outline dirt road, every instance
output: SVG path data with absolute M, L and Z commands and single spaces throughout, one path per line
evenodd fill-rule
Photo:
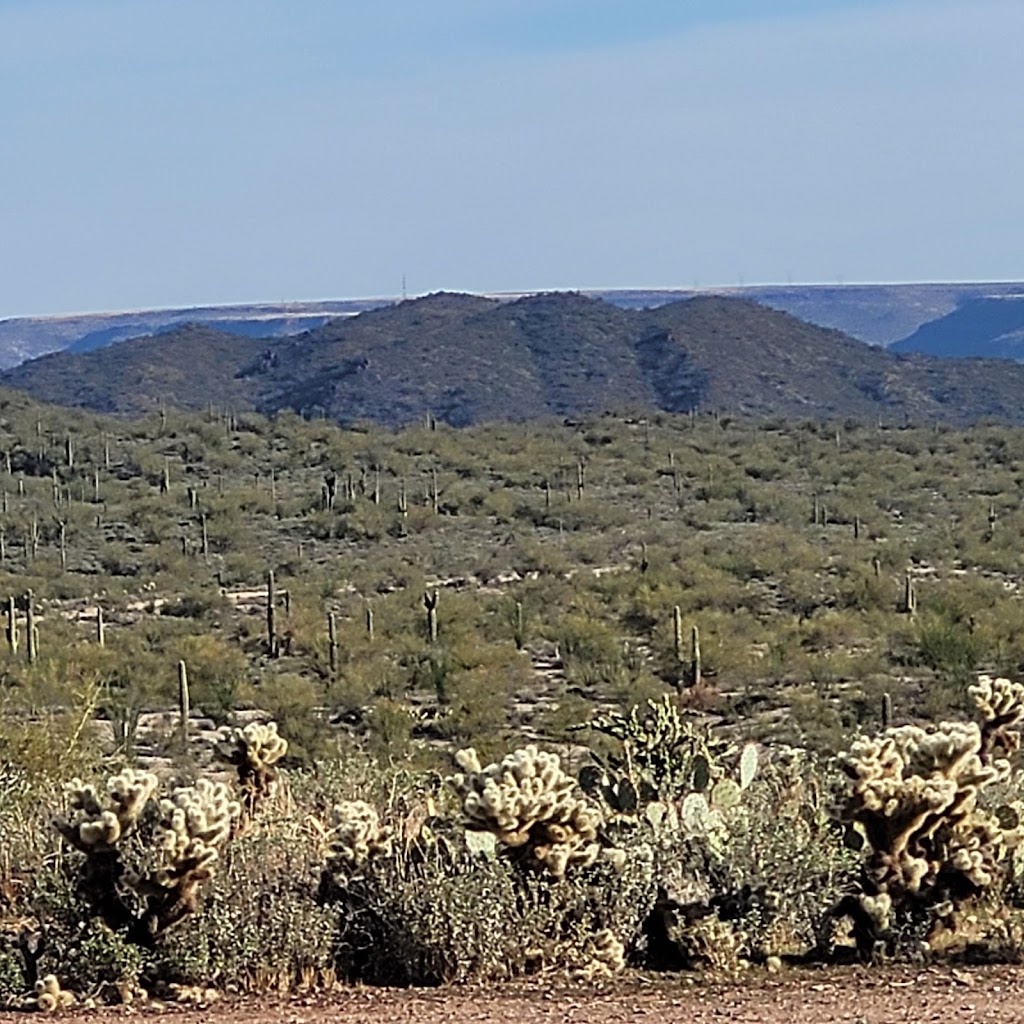
M 1024 968 L 938 968 L 919 969 L 788 971 L 773 976 L 757 970 L 737 980 L 711 980 L 686 976 L 631 978 L 612 983 L 580 985 L 535 980 L 527 985 L 408 990 L 356 988 L 308 996 L 227 997 L 207 1007 L 142 1005 L 71 1011 L 60 1014 L 62 1021 L 107 1024 L 141 1018 L 185 1024 L 472 1024 L 485 1021 L 501 1024 L 615 1024 L 622 1022 L 705 1024 L 820 1024 L 831 1021 L 855 1024 L 897 1024 L 901 1022 L 1024 1022 Z M 0 1021 L 23 1020 L 25 1015 L 3 1012 Z

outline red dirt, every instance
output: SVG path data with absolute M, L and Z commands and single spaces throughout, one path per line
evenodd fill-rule
M 947 967 L 911 969 L 789 970 L 774 976 L 758 971 L 731 981 L 682 976 L 624 979 L 618 982 L 587 985 L 533 982 L 527 985 L 406 990 L 357 988 L 306 996 L 227 997 L 205 1008 L 145 1005 L 69 1011 L 60 1015 L 63 1021 L 113 1024 L 135 1018 L 163 1019 L 176 1024 L 468 1024 L 485 1021 L 497 1024 L 539 1024 L 636 1022 L 702 1024 L 820 1024 L 834 1021 L 855 1024 L 896 1024 L 900 1022 L 1024 1022 L 1024 967 L 951 968 Z M 0 1022 L 24 1017 L 3 1011 Z

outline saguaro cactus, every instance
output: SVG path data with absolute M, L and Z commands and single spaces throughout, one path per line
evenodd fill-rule
M 525 642 L 525 632 L 523 606 L 521 601 L 516 601 L 514 608 L 514 618 L 513 627 L 515 645 L 518 651 L 523 649 Z
M 334 612 L 329 612 L 327 618 L 329 646 L 329 669 L 332 676 L 336 676 L 337 670 L 338 646 L 336 628 L 336 617 Z
M 35 620 L 34 597 L 30 589 L 25 595 L 26 613 L 27 659 L 30 665 L 35 664 L 38 658 L 38 634 Z
M 913 578 L 909 572 L 905 574 L 904 583 L 904 591 L 902 609 L 906 614 L 912 615 L 916 613 L 917 607 L 917 596 Z
M 276 623 L 276 596 L 275 575 L 273 570 L 268 570 L 267 577 L 266 620 L 267 627 L 268 651 L 269 657 L 276 658 L 279 652 Z
M 15 597 L 9 596 L 7 602 L 7 623 L 6 632 L 11 654 L 15 655 L 18 649 L 19 641 L 17 615 Z
M 427 632 L 430 643 L 436 643 L 438 636 L 437 608 L 439 591 L 436 590 L 424 592 L 423 602 L 426 612 Z
M 681 667 L 684 663 L 682 614 L 680 607 L 676 604 L 673 608 L 673 649 L 676 666 L 680 666 L 680 685 L 682 671 Z
M 693 625 L 691 631 L 691 651 L 690 680 L 691 686 L 696 687 L 700 685 L 702 677 L 701 651 L 699 629 L 697 625 Z
M 186 663 L 179 659 L 178 666 L 180 729 L 180 742 L 183 752 L 188 750 L 188 738 L 190 707 L 188 674 Z

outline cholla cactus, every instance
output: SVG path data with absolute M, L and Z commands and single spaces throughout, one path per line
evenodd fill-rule
M 94 784 L 74 778 L 66 788 L 70 795 L 70 815 L 57 816 L 53 825 L 69 843 L 84 853 L 110 852 L 135 825 L 158 786 L 158 778 L 151 773 L 127 768 L 109 778 L 103 792 Z
M 76 780 L 71 787 L 71 814 L 55 819 L 55 827 L 70 844 L 85 854 L 77 887 L 96 915 L 114 930 L 124 930 L 130 941 L 149 944 L 168 927 L 196 908 L 199 885 L 212 876 L 219 849 L 230 835 L 232 823 L 240 814 L 239 803 L 232 801 L 225 783 L 200 779 L 194 786 L 178 788 L 155 809 L 150 801 L 159 786 L 155 775 L 128 769 L 112 777 L 103 790 Z M 128 889 L 145 898 L 145 908 L 140 915 L 137 899 L 127 896 Z
M 979 809 L 979 792 L 1006 774 L 1006 761 L 991 762 L 983 748 L 983 728 L 974 723 L 946 723 L 928 730 L 913 726 L 889 729 L 881 737 L 857 741 L 841 763 L 853 783 L 843 809 L 845 818 L 859 826 L 870 847 L 862 894 L 842 909 L 854 918 L 854 935 L 863 954 L 873 955 L 900 911 L 928 919 L 948 918 L 957 904 L 978 895 L 994 883 L 1007 847 L 999 820 Z M 991 704 L 1002 699 L 999 692 L 982 688 L 981 696 Z
M 592 864 L 598 856 L 597 830 L 601 823 L 601 812 L 583 796 L 574 779 L 563 772 L 557 755 L 541 752 L 531 744 L 506 756 L 501 763 L 482 768 L 476 752 L 470 749 L 460 751 L 455 758 L 462 771 L 450 780 L 463 802 L 463 812 L 471 830 L 491 831 L 502 846 L 522 852 L 528 862 L 543 866 L 556 878 L 562 877 L 570 864 L 584 866 Z
M 164 930 L 187 913 L 196 909 L 198 886 L 213 876 L 220 848 L 230 836 L 233 822 L 240 816 L 240 805 L 232 800 L 224 783 L 200 778 L 194 786 L 176 789 L 171 797 L 160 801 L 160 821 L 153 832 L 153 848 L 157 856 L 155 868 L 137 882 L 138 887 L 151 895 L 151 927 L 158 932 Z
M 276 722 L 264 723 L 253 722 L 242 728 L 225 727 L 221 732 L 217 747 L 218 752 L 223 759 L 237 768 L 239 781 L 248 806 L 253 810 L 258 803 L 271 797 L 276 789 L 276 773 L 273 766 L 288 752 L 288 741 L 279 735 Z
M 1011 727 L 1019 725 L 1024 712 L 1024 685 L 1001 677 L 995 678 L 985 675 L 980 675 L 977 683 L 967 688 L 982 718 L 982 737 L 981 754 L 987 757 L 998 751 L 1006 757 L 1020 748 L 1020 733 Z
M 51 973 L 36 981 L 32 992 L 18 1002 L 15 1008 L 26 1011 L 36 1010 L 49 1013 L 73 1007 L 77 1001 L 73 992 L 61 988 L 57 977 Z
M 976 844 L 978 790 L 999 778 L 1000 768 L 984 764 L 980 756 L 981 731 L 975 723 L 945 723 L 930 732 L 912 725 L 890 730 L 879 739 L 858 740 L 842 763 L 854 784 L 845 806 L 845 817 L 860 824 L 875 855 L 872 871 L 881 890 L 896 889 L 914 892 L 936 881 L 941 871 L 954 867 L 945 858 L 945 850 L 969 841 Z M 988 856 L 998 859 L 998 850 L 989 847 Z M 941 842 L 935 837 L 942 830 Z
M 343 885 L 377 855 L 385 855 L 391 851 L 391 837 L 389 831 L 381 825 L 377 811 L 373 806 L 361 800 L 341 802 L 333 808 L 329 853 L 326 870 L 330 878 L 338 885 Z
M 584 952 L 588 959 L 586 966 L 580 973 L 589 980 L 599 976 L 620 973 L 625 967 L 625 946 L 611 929 L 605 928 L 593 934 L 585 945 Z

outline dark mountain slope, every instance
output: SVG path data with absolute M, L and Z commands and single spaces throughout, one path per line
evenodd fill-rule
M 458 426 L 489 418 L 512 418 L 521 403 L 527 417 L 544 412 L 529 360 L 503 337 L 488 329 L 487 315 L 502 305 L 494 299 L 442 293 L 330 322 L 324 327 L 273 346 L 274 363 L 258 372 L 244 371 L 260 409 L 270 412 L 282 408 L 324 415 L 345 422 L 368 419 L 398 424 L 419 418 L 429 412 Z
M 607 410 L 631 403 L 656 405 L 656 394 L 631 352 L 636 321 L 630 314 L 605 303 L 569 293 L 533 296 L 507 304 L 471 296 L 438 294 L 334 323 L 274 347 L 276 363 L 259 374 L 246 372 L 258 392 L 257 407 L 269 411 L 286 406 L 307 413 L 317 411 L 344 422 L 365 418 L 397 424 L 431 414 L 456 426 L 487 419 L 525 419 L 553 414 L 564 415 Z
M 160 335 L 125 342 L 84 353 L 59 352 L 47 355 L 2 373 L 3 384 L 28 391 L 32 396 L 58 405 L 85 407 L 95 411 L 138 416 L 160 407 L 206 408 L 211 402 L 219 407 L 251 408 L 255 405 L 246 382 L 234 379 L 239 366 L 251 360 L 267 343 L 265 339 L 254 340 L 196 325 L 187 325 Z
M 838 332 L 817 327 L 785 314 L 744 300 L 715 297 L 699 297 L 688 301 L 673 303 L 649 312 L 646 318 L 652 333 L 667 333 L 686 354 L 688 375 L 702 386 L 694 390 L 702 405 L 760 415 L 810 416 L 821 417 L 844 415 L 863 417 L 878 413 L 885 396 L 865 393 L 861 380 L 865 368 L 891 365 L 897 361 L 880 349 L 869 347 Z
M 742 299 L 706 296 L 651 309 L 628 310 L 574 293 L 536 295 L 513 301 L 441 293 L 337 320 L 293 338 L 250 340 L 195 326 L 79 355 L 54 354 L 0 375 L 0 380 L 48 401 L 122 413 L 139 413 L 163 404 L 202 408 L 209 404 L 273 412 L 284 407 L 346 423 L 367 419 L 397 425 L 432 415 L 457 426 L 493 419 L 519 420 L 552 415 L 567 416 L 622 409 L 719 410 L 768 416 L 970 422 L 989 415 L 1024 423 L 1024 366 L 993 360 L 949 360 L 893 354 Z
M 633 339 L 637 329 L 635 317 L 607 303 L 572 293 L 554 293 L 529 297 L 510 304 L 491 316 L 508 333 L 509 343 L 529 355 L 542 400 L 548 411 L 560 415 L 603 411 L 634 402 L 645 405 L 655 404 L 656 394 L 636 360 L 633 350 Z
M 987 297 L 969 301 L 947 315 L 923 325 L 912 334 L 891 346 L 890 352 L 917 352 L 946 358 L 983 357 L 1024 360 L 1024 295 L 1001 297 Z
M 700 297 L 651 310 L 646 318 L 652 332 L 666 332 L 686 354 L 688 368 L 694 379 L 704 381 L 699 400 L 704 407 L 731 409 L 754 415 L 831 417 L 935 419 L 967 424 L 987 415 L 1024 423 L 1024 370 L 993 360 L 944 361 L 924 356 L 897 355 L 744 300 L 709 297 Z

